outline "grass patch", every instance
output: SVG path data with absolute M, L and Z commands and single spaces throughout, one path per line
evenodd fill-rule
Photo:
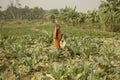
M 37 22 L 32 23 L 34 24 L 25 23 L 17 24 L 19 23 L 13 24 L 7 23 L 3 25 L 2 26 L 0 30 L 0 79 L 23 80 L 31 80 L 29 79 L 38 80 L 51 80 L 49 79 L 56 80 L 101 80 L 119 80 L 120 78 L 120 49 L 119 51 L 120 45 L 120 37 L 119 33 L 105 32 L 97 30 L 95 30 L 81 29 L 80 27 L 76 27 L 61 25 L 61 30 L 65 35 L 65 39 L 67 43 L 65 48 L 63 50 L 59 51 L 55 49 L 51 49 L 50 47 L 52 43 L 52 36 L 54 28 L 54 24 L 49 23 L 45 24 L 41 24 Z

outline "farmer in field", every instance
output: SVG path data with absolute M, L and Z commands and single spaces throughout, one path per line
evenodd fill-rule
M 63 35 L 60 30 L 60 26 L 57 24 L 56 24 L 53 35 L 53 43 L 56 48 L 59 49 L 63 48 L 65 45 L 65 40 L 64 42 L 63 38 L 64 40 Z

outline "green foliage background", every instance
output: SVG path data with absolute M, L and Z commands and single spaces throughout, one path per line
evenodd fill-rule
M 105 1 L 101 1 L 101 5 L 100 5 L 98 10 L 89 11 L 85 13 L 76 11 L 76 7 L 73 9 L 69 7 L 66 7 L 62 9 L 58 10 L 57 9 L 45 10 L 41 8 L 36 7 L 34 8 L 30 8 L 26 5 L 23 9 L 19 3 L 15 5 L 16 4 L 11 3 L 6 10 L 1 10 L 2 7 L 0 5 L 0 80 L 119 80 L 120 78 L 120 35 L 119 30 L 120 32 L 120 0 L 107 0 Z M 65 36 L 66 45 L 64 49 L 58 50 L 52 46 L 53 34 L 55 23 L 59 23 L 61 27 L 61 30 Z
M 81 28 L 83 24 L 84 26 L 85 24 L 84 28 L 95 28 L 107 31 L 119 32 L 120 30 L 120 0 L 107 0 L 101 1 L 101 3 L 98 9 L 99 10 L 88 11 L 85 13 L 76 11 L 76 7 L 75 6 L 73 10 L 72 8 L 66 6 L 66 7 L 59 10 L 57 9 L 45 10 L 42 8 L 37 7 L 31 8 L 30 8 L 26 5 L 23 9 L 20 5 L 19 0 L 18 0 L 17 4 L 13 4 L 11 1 L 11 3 L 6 10 L 0 10 L 0 20 L 10 21 L 11 20 L 41 20 L 43 22 L 49 22 L 49 21 L 54 23 L 56 22 L 62 24 L 64 24 L 72 26 L 76 26 L 80 25 Z M 1 6 L 0 8 L 2 8 Z

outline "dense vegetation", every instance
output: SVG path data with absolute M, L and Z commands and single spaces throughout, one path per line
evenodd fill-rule
M 116 31 L 114 32 L 118 31 L 119 33 L 120 29 L 120 0 L 111 0 L 101 1 L 101 5 L 100 5 L 98 10 L 89 11 L 86 13 L 76 11 L 76 6 L 74 9 L 67 7 L 64 8 L 59 10 L 55 9 L 47 10 L 43 10 L 45 9 L 37 7 L 33 8 L 28 8 L 30 7 L 26 6 L 23 8 L 22 9 L 20 2 L 19 4 L 19 0 L 15 0 L 18 1 L 16 4 L 11 3 L 6 10 L 2 11 L 0 11 L 0 21 L 1 19 L 8 20 L 25 20 L 25 19 L 29 20 L 33 20 L 37 19 L 38 21 L 38 19 L 42 21 L 49 21 L 54 22 L 58 21 L 57 22 L 62 24 L 73 25 L 73 26 L 78 25 L 82 25 L 86 26 L 83 28 L 94 28 L 110 31 Z
M 63 9 L 57 10 L 58 9 L 45 10 L 41 8 L 36 7 L 34 8 L 30 8 L 26 6 L 22 8 L 19 0 L 15 0 L 18 1 L 16 5 L 11 3 L 6 10 L 0 10 L 0 80 L 119 80 L 120 78 L 120 32 L 119 34 L 120 28 L 120 0 L 110 0 L 102 1 L 100 6 L 98 10 L 89 11 L 86 13 L 76 11 L 76 6 L 74 9 L 67 7 Z M 66 45 L 64 49 L 58 50 L 52 46 L 53 34 L 54 27 L 56 22 L 60 24 L 62 32 L 65 36 Z
M 52 47 L 52 34 L 54 24 L 48 23 L 40 24 L 42 23 L 34 21 L 36 22 L 31 21 L 33 22 L 22 22 L 21 24 L 13 22 L 6 22 L 1 26 L 4 26 L 0 30 L 0 79 L 5 80 L 119 80 L 120 78 L 120 35 L 119 33 L 107 32 L 95 30 L 85 30 L 78 27 L 69 26 L 61 25 L 61 29 L 65 36 L 65 39 L 67 43 L 64 49 L 59 51 Z

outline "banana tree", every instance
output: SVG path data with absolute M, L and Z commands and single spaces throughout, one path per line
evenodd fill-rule
M 109 30 L 114 31 L 114 27 L 116 27 L 114 25 L 119 23 L 120 21 L 120 5 L 119 7 L 120 3 L 120 0 L 109 0 L 105 1 L 101 1 L 101 6 L 100 4 L 99 11 L 100 19 L 101 23 L 105 25 L 106 27 L 106 29 L 111 29 Z
M 63 22 L 68 24 L 69 25 L 75 25 L 79 23 L 78 18 L 79 20 L 78 16 L 79 18 L 79 14 L 76 10 L 76 6 L 74 9 L 66 7 L 65 9 L 61 9 L 60 12 L 59 16 L 59 20 L 63 21 Z
M 89 23 L 98 23 L 99 21 L 99 16 L 97 11 L 95 10 L 91 11 L 88 11 L 86 15 L 86 22 Z
M 56 9 L 51 9 L 51 11 L 50 9 L 46 15 L 46 18 L 50 21 L 54 22 L 53 23 L 57 20 L 59 13 L 60 12 Z

